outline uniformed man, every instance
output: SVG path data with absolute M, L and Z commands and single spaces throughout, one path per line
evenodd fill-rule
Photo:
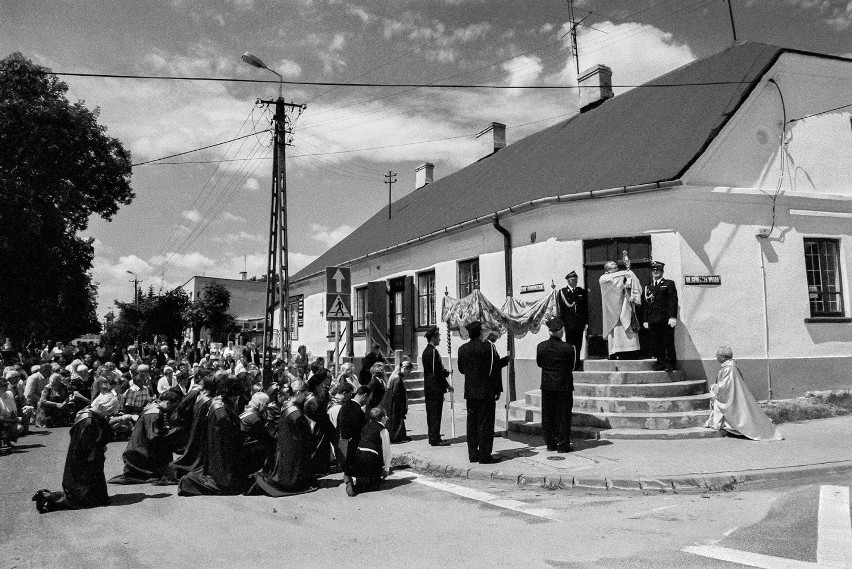
M 652 281 L 645 289 L 644 293 L 645 301 L 644 328 L 649 330 L 656 362 L 655 369 L 670 371 L 676 367 L 676 355 L 674 337 L 674 329 L 677 323 L 678 307 L 678 298 L 675 283 L 671 280 L 663 278 L 664 263 L 657 261 L 653 261 L 650 266 Z
M 570 452 L 570 436 L 573 400 L 573 380 L 574 348 L 562 339 L 564 326 L 561 319 L 553 318 L 546 323 L 551 337 L 537 345 L 536 363 L 541 369 L 541 395 L 542 427 L 548 451 Z
M 574 347 L 574 365 L 573 369 L 578 371 L 582 369 L 580 357 L 584 332 L 588 327 L 589 316 L 588 311 L 588 303 L 586 290 L 578 286 L 578 274 L 573 270 L 566 275 L 567 286 L 560 290 L 557 299 L 560 317 L 564 327 L 565 341 Z
M 437 347 L 441 342 L 439 327 L 434 326 L 425 333 L 425 337 L 428 343 L 422 354 L 421 359 L 424 377 L 424 392 L 428 437 L 429 445 L 434 446 L 447 446 L 451 443 L 442 440 L 440 431 L 442 414 L 444 402 L 444 393 L 453 390 L 447 381 L 450 372 L 444 368 L 441 357 L 438 352 Z
M 481 322 L 475 321 L 465 325 L 471 339 L 460 347 L 458 353 L 458 369 L 465 377 L 464 395 L 467 405 L 467 443 L 470 462 L 478 462 L 482 464 L 492 464 L 500 461 L 501 457 L 491 456 L 494 434 L 495 404 L 502 390 L 502 385 L 495 385 L 493 373 L 495 351 L 492 345 L 481 338 Z

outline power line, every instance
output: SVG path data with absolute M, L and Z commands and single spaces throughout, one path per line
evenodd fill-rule
M 457 84 L 441 85 L 433 83 L 353 83 L 331 82 L 283 81 L 282 84 L 310 86 L 338 86 L 380 88 L 427 88 L 450 89 L 495 89 L 499 90 L 514 89 L 546 90 L 577 89 L 577 85 L 537 85 L 525 86 L 482 84 Z M 278 83 L 280 82 L 271 80 L 204 77 L 124 75 L 86 73 L 53 72 L 54 75 L 129 79 L 162 80 L 177 80 L 223 82 Z M 652 85 L 612 85 L 618 87 L 630 88 L 646 86 L 655 87 L 667 87 L 705 85 L 721 85 L 743 83 L 741 82 L 707 82 L 703 83 Z M 496 64 L 490 64 L 485 67 L 490 67 Z M 511 59 L 518 57 L 514 55 Z M 248 136 L 259 133 L 253 133 Z M 227 141 L 217 144 L 223 144 Z
M 173 158 L 195 152 L 219 146 L 266 132 L 271 132 L 268 128 L 267 130 L 253 132 L 243 136 L 205 146 L 182 152 L 155 159 L 150 160 L 143 162 L 130 165 L 133 167 L 150 164 L 162 160 Z

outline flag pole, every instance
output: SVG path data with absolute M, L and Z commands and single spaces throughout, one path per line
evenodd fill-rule
M 449 315 L 446 322 L 447 328 L 447 340 L 448 362 L 450 373 L 450 386 L 451 388 L 450 393 L 451 415 L 451 438 L 456 439 L 455 420 L 454 397 L 453 368 L 451 350 L 451 333 L 450 320 Z M 445 292 L 444 307 L 446 304 L 446 299 L 448 296 L 448 290 L 445 286 Z

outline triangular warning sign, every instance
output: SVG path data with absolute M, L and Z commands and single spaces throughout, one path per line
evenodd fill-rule
M 337 295 L 334 301 L 328 311 L 328 316 L 331 317 L 348 318 L 351 316 L 350 312 L 347 307 L 340 295 Z

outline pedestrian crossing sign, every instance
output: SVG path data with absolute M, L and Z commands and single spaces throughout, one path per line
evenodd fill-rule
M 326 311 L 326 321 L 344 320 L 348 320 L 352 317 L 350 305 L 351 300 L 351 295 L 331 294 L 327 294 Z

